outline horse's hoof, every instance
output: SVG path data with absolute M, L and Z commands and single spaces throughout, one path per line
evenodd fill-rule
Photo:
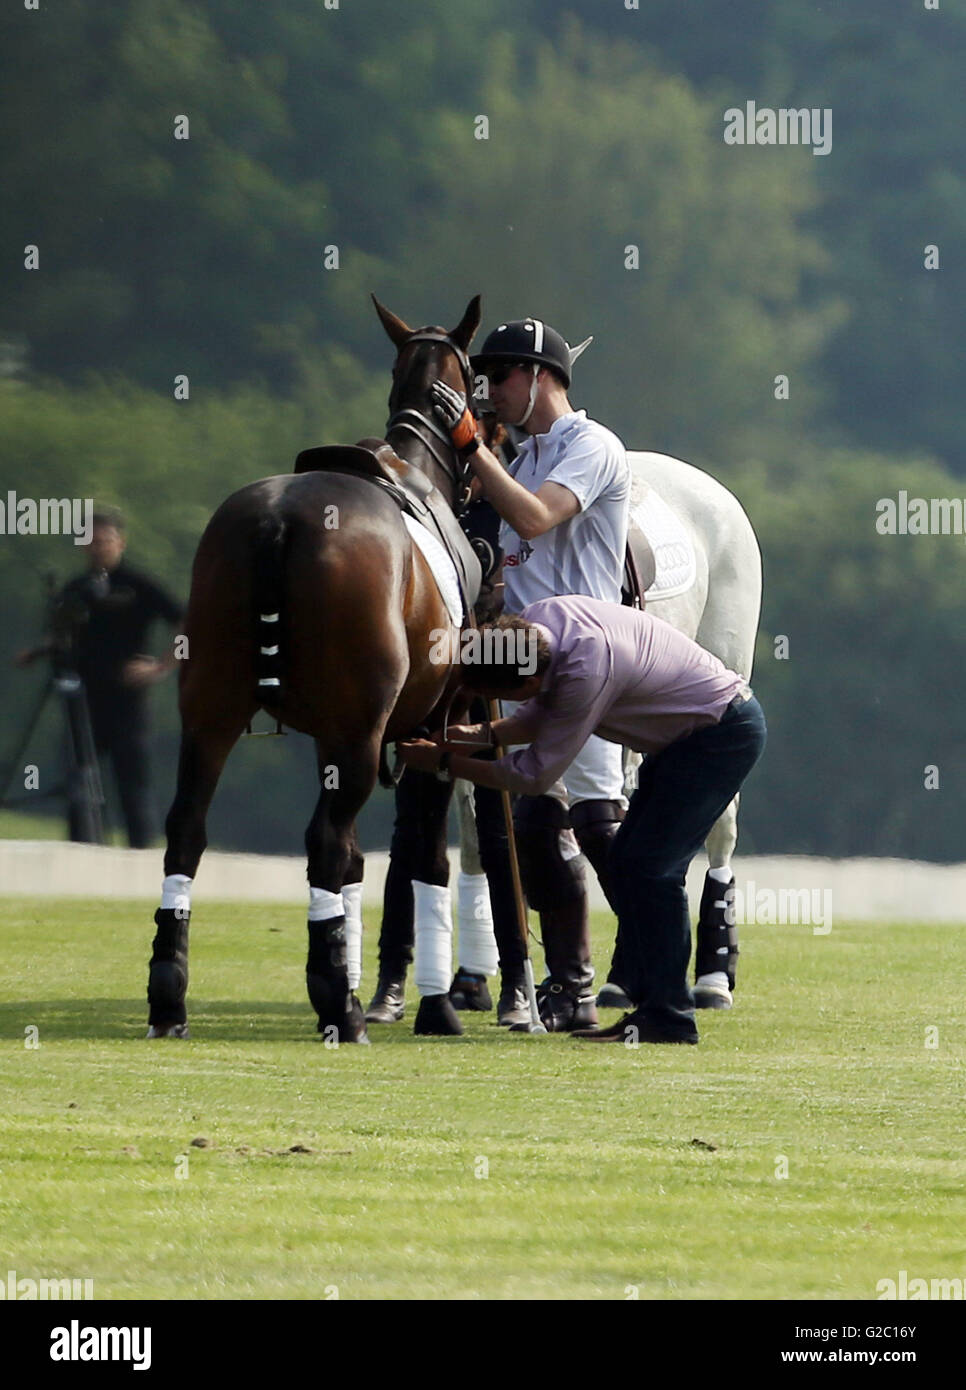
M 178 1023 L 150 1025 L 145 1038 L 150 1039 L 170 1038 L 181 1040 L 188 1039 L 190 1035 L 188 1024 L 184 1023 Z
M 366 1030 L 366 1020 L 360 1002 L 353 992 L 350 997 L 350 1003 L 348 1008 L 345 1022 L 342 1027 L 340 1041 L 366 1045 L 371 1045 Z
M 307 974 L 307 986 L 310 999 L 318 1018 L 317 1030 L 327 1042 L 368 1044 L 369 1040 L 366 1032 L 366 1020 L 360 1003 L 354 993 L 346 994 L 344 983 L 324 976 Z
M 454 1009 L 478 1012 L 492 1011 L 492 1000 L 485 975 L 471 973 L 460 968 L 457 972 L 450 988 L 449 996 Z
M 414 1025 L 414 1034 L 433 1036 L 458 1036 L 464 1034 L 464 1028 L 447 994 L 422 996 Z
M 695 1007 L 703 1009 L 730 1009 L 733 1005 L 733 998 L 726 973 L 716 972 L 698 978 L 692 990 Z

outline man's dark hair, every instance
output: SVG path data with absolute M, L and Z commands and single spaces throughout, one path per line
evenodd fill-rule
M 125 532 L 126 527 L 124 517 L 119 509 L 109 506 L 102 506 L 95 509 L 92 516 L 92 526 L 111 526 L 121 533 Z
M 528 622 L 518 615 L 505 614 L 493 622 L 480 625 L 479 660 L 469 659 L 465 650 L 461 659 L 463 684 L 472 689 L 516 690 L 530 675 L 544 676 L 550 664 L 551 652 L 545 633 L 535 624 Z

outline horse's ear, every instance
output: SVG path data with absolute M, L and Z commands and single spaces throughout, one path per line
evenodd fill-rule
M 466 352 L 479 326 L 481 319 L 481 297 L 478 293 L 469 303 L 462 319 L 457 327 L 452 330 L 449 336 Z
M 372 293 L 371 297 L 381 321 L 389 337 L 396 347 L 400 348 L 412 331 L 402 320 L 387 308 Z

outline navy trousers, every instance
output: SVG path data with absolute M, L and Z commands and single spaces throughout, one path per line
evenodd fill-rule
M 686 1028 L 694 1024 L 694 1006 L 687 975 L 691 946 L 691 926 L 685 879 L 691 861 L 761 755 L 767 737 L 764 716 L 755 696 L 729 706 L 718 723 L 698 730 L 645 759 L 624 821 L 613 843 L 613 863 L 620 943 L 628 967 L 622 983 L 644 1013 L 662 1026 Z

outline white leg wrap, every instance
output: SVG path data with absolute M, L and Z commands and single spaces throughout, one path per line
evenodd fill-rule
M 494 976 L 498 967 L 498 949 L 494 933 L 492 913 L 486 874 L 459 873 L 458 884 L 459 959 L 461 969 L 471 973 Z
M 448 994 L 452 977 L 452 923 L 451 896 L 449 888 L 432 885 L 413 880 L 415 949 L 414 954 L 414 978 L 420 996 Z
M 190 901 L 191 889 L 193 880 L 185 875 L 177 874 L 163 877 L 160 907 L 164 909 L 179 909 L 186 914 L 190 911 Z
M 363 886 L 360 882 L 342 887 L 342 897 L 345 905 L 346 927 L 346 947 L 348 982 L 350 990 L 356 991 L 361 983 L 362 969 L 362 948 L 363 932 L 362 909 L 362 894 Z
M 729 864 L 728 866 L 715 867 L 709 868 L 708 875 L 712 880 L 726 885 L 731 882 L 733 875 Z
M 308 920 L 312 922 L 322 921 L 345 915 L 345 908 L 342 893 L 336 894 L 323 889 L 309 886 L 309 897 Z

